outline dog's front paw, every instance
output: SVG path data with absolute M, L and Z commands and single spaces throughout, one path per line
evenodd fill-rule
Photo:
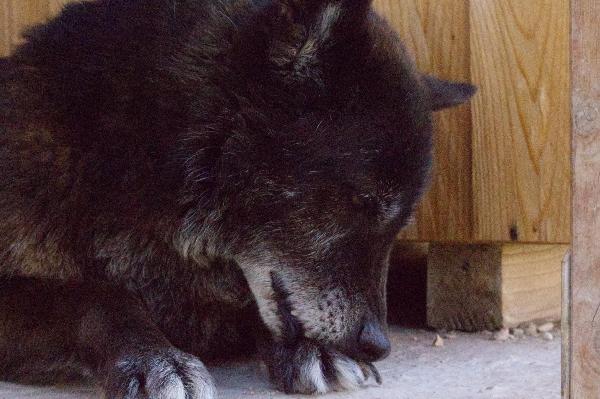
M 209 373 L 201 361 L 190 355 L 172 348 L 123 355 L 112 364 L 106 372 L 106 377 L 104 385 L 106 399 L 214 399 L 216 395 L 214 383 Z
M 380 384 L 381 378 L 376 368 L 370 363 L 358 362 L 334 350 L 322 348 L 310 341 L 302 341 L 292 346 L 283 344 L 276 344 L 271 350 L 266 361 L 271 380 L 279 390 L 289 394 L 323 394 L 331 391 L 352 390 L 364 386 L 371 378 Z

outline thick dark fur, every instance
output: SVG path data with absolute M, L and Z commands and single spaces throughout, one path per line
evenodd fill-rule
M 370 1 L 281 0 L 101 0 L 71 5 L 56 19 L 32 30 L 13 56 L 0 62 L 0 330 L 0 378 L 21 381 L 52 381 L 60 374 L 88 374 L 102 384 L 109 398 L 212 398 L 215 390 L 201 360 L 237 355 L 259 343 L 275 384 L 287 392 L 313 393 L 361 385 L 375 372 L 370 362 L 387 354 L 385 286 L 388 250 L 425 187 L 431 161 L 431 112 L 469 99 L 472 86 L 443 82 L 418 74 L 394 32 L 370 8 Z

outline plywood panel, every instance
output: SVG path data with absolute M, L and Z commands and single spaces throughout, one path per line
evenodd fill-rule
M 460 108 L 440 113 L 436 118 L 437 131 L 435 138 L 435 170 L 433 176 L 432 187 L 417 212 L 416 224 L 405 233 L 402 237 L 427 241 L 465 241 L 471 238 L 472 215 L 471 170 L 471 120 L 470 107 L 466 105 Z M 469 0 L 375 0 L 375 5 L 379 12 L 386 17 L 398 32 L 415 57 L 420 70 L 449 79 L 470 81 L 469 20 Z
M 480 86 L 480 93 L 473 101 L 473 158 L 474 240 L 567 243 L 570 239 L 570 142 L 569 49 L 569 0 L 480 0 L 471 3 L 471 56 L 473 81 Z
M 573 115 L 574 192 L 573 197 L 573 251 L 571 277 L 571 329 L 570 333 L 571 345 L 571 375 L 570 386 L 572 399 L 598 398 L 600 390 L 600 206 L 600 48 L 597 41 L 600 36 L 600 3 L 596 0 L 572 0 L 573 29 L 572 42 L 572 65 L 573 87 L 572 91 Z

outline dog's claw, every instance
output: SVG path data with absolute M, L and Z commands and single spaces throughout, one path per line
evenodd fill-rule
M 370 363 L 361 363 L 361 367 L 366 379 L 373 377 L 378 385 L 382 385 L 382 378 L 380 373 L 374 364 Z

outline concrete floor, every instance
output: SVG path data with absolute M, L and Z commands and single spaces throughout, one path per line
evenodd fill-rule
M 546 341 L 538 337 L 529 337 L 503 342 L 489 340 L 491 336 L 484 334 L 457 334 L 456 338 L 446 339 L 443 347 L 431 346 L 436 334 L 428 331 L 393 328 L 392 333 L 394 351 L 389 358 L 377 365 L 384 381 L 382 386 L 371 386 L 356 392 L 331 394 L 323 397 L 327 399 L 343 398 L 356 399 L 526 399 L 534 398 L 560 399 L 560 339 Z M 220 399 L 265 398 L 281 399 L 290 397 L 273 391 L 269 384 L 261 367 L 254 363 L 243 363 L 210 369 L 217 382 Z M 0 383 L 0 399 L 96 399 L 100 397 L 92 387 L 58 388 L 28 387 Z

